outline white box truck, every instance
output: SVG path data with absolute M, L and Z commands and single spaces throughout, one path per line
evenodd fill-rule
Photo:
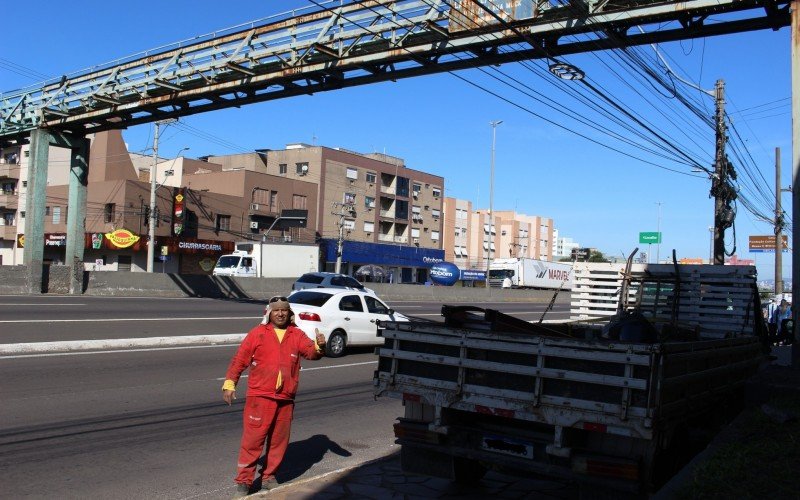
M 512 287 L 517 288 L 562 289 L 568 290 L 572 288 L 572 263 L 554 262 L 525 258 L 501 258 L 493 260 L 490 264 L 489 277 L 489 286 L 496 288 L 501 288 L 505 278 L 510 276 Z
M 286 278 L 295 278 L 305 273 L 318 271 L 319 265 L 319 248 L 315 245 L 272 243 L 238 242 L 234 253 L 220 256 L 212 273 L 216 276 L 251 277 Z

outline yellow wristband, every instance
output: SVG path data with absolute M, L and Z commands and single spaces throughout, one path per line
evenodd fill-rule
M 228 379 L 226 379 L 223 384 L 222 389 L 223 390 L 235 390 L 235 384 L 232 380 Z

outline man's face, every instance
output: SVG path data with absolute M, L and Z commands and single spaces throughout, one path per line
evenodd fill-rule
M 270 318 L 274 326 L 282 329 L 286 327 L 289 321 L 289 308 L 276 308 L 271 310 Z

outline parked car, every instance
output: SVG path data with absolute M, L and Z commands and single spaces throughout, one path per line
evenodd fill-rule
M 288 300 L 295 315 L 295 323 L 313 340 L 317 327 L 326 337 L 326 355 L 330 357 L 341 357 L 348 346 L 383 345 L 384 339 L 377 337 L 377 321 L 409 321 L 408 317 L 396 312 L 373 294 L 356 290 L 347 290 L 332 288 L 321 288 L 296 291 L 289 295 Z
M 364 285 L 354 278 L 347 275 L 328 272 L 312 272 L 304 274 L 296 280 L 292 287 L 293 291 L 315 288 L 326 288 L 353 289 L 370 293 L 374 293 L 371 289 L 365 288 Z

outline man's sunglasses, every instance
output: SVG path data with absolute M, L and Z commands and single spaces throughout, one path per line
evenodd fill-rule
M 288 302 L 288 301 L 287 297 L 281 296 L 276 296 L 269 299 L 269 303 L 273 303 L 279 301 L 281 301 Z

